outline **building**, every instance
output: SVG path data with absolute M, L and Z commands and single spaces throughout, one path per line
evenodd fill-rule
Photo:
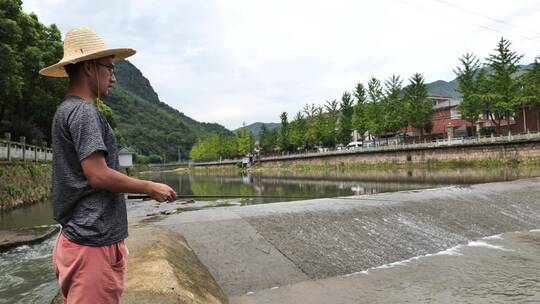
M 126 148 L 121 148 L 118 153 L 119 157 L 119 162 L 120 168 L 129 168 L 133 166 L 133 152 Z
M 431 138 L 448 138 L 448 134 L 453 135 L 450 137 L 465 137 L 474 135 L 473 130 L 493 133 L 497 133 L 497 125 L 485 114 L 478 120 L 477 125 L 472 125 L 469 121 L 462 119 L 457 107 L 461 101 L 460 99 L 455 99 L 439 96 L 429 96 L 428 98 L 434 101 L 432 118 L 433 126 L 431 132 Z M 536 109 L 530 106 L 524 106 L 515 116 L 510 118 L 510 131 L 515 134 L 519 133 L 536 132 L 540 131 L 540 118 Z M 505 119 L 501 121 L 501 131 L 506 132 L 508 121 Z
M 465 137 L 473 135 L 472 129 L 474 126 L 468 121 L 462 119 L 457 107 L 462 100 L 438 96 L 429 96 L 428 98 L 434 102 L 432 117 L 433 126 L 430 133 L 432 139 L 441 138 L 448 138 L 448 134 L 452 134 L 452 137 Z

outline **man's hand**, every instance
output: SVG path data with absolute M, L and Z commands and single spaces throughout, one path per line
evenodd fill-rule
M 165 201 L 172 202 L 176 200 L 177 198 L 176 192 L 170 187 L 167 185 L 160 183 L 151 182 L 148 184 L 148 188 L 146 194 L 147 194 L 153 199 L 159 202 L 163 202 Z
M 177 198 L 175 191 L 170 187 L 164 184 L 132 178 L 125 175 L 115 170 L 111 169 L 107 166 L 103 152 L 99 150 L 80 162 L 85 176 L 91 186 L 95 188 L 107 190 L 112 192 L 129 193 L 144 193 L 148 195 L 153 199 L 162 202 L 167 201 L 171 202 L 176 200 Z

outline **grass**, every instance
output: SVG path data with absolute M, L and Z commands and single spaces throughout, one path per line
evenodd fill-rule
M 246 169 L 239 168 L 235 166 L 220 166 L 183 168 L 177 171 L 196 174 L 231 174 L 243 172 L 258 173 L 282 173 L 291 172 L 300 173 L 323 172 L 345 172 L 368 171 L 387 171 L 421 169 L 435 170 L 444 169 L 462 169 L 467 168 L 472 169 L 477 168 L 481 169 L 510 168 L 536 168 L 540 167 L 540 158 L 526 157 L 521 158 L 487 158 L 476 160 L 466 160 L 462 159 L 452 160 L 429 160 L 422 162 L 415 162 L 409 161 L 405 162 L 391 161 L 386 161 L 374 163 L 370 162 L 353 162 L 347 163 L 343 162 L 318 164 L 302 163 L 297 161 L 293 164 L 285 163 L 266 163 Z
M 6 163 L 0 164 L 0 210 L 8 210 L 48 199 L 51 195 L 52 177 L 52 167 L 50 163 L 16 162 L 12 163 Z

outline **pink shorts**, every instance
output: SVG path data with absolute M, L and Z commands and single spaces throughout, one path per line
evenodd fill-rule
M 79 245 L 69 240 L 60 232 L 57 240 L 53 254 L 53 260 L 54 270 L 59 283 L 62 296 L 65 304 L 71 304 L 120 303 L 120 299 L 124 288 L 124 281 L 127 263 L 127 253 L 124 241 L 106 246 L 96 247 Z

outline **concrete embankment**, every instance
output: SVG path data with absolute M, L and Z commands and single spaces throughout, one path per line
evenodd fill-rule
M 130 235 L 126 243 L 129 250 L 129 260 L 122 303 L 129 304 L 152 304 L 156 303 L 165 304 L 185 303 L 190 304 L 223 304 L 228 303 L 227 297 L 207 269 L 199 260 L 182 236 L 170 231 L 139 225 L 136 219 L 130 228 Z M 50 304 L 59 304 L 63 303 L 59 292 Z
M 346 275 L 390 263 L 437 252 L 487 236 L 505 232 L 534 229 L 540 227 L 540 179 L 534 178 L 516 181 L 475 185 L 468 187 L 454 187 L 363 196 L 314 200 L 242 207 L 219 208 L 174 214 L 152 224 L 182 234 L 197 256 L 231 299 L 240 302 L 246 293 L 270 289 L 274 287 Z
M 2 252 L 18 246 L 27 245 L 38 243 L 56 234 L 60 229 L 60 225 L 45 225 L 43 226 L 26 228 L 22 228 L 9 230 L 0 230 L 0 252 Z

